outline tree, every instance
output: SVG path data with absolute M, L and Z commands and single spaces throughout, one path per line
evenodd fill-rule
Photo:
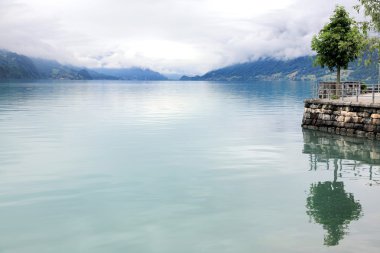
M 356 21 L 350 17 L 346 10 L 341 6 L 337 6 L 332 17 L 330 19 L 330 23 L 326 24 L 319 33 L 319 34 L 313 37 L 311 47 L 317 54 L 317 55 L 314 63 L 323 67 L 327 66 L 331 72 L 332 71 L 337 70 L 337 86 L 339 86 L 341 78 L 341 68 L 347 69 L 349 63 L 359 57 L 364 47 L 364 36 L 360 31 Z
M 370 22 L 371 27 L 374 30 L 380 32 L 380 1 L 378 0 L 359 0 L 359 1 L 364 8 L 364 12 L 365 16 L 367 16 L 371 18 L 371 24 Z M 360 6 L 355 6 L 355 10 L 356 8 L 359 12 Z
M 361 22 L 363 31 L 364 33 L 368 33 L 368 31 L 373 32 L 380 32 L 380 0 L 358 0 L 364 8 L 364 15 L 370 18 L 372 20 L 369 22 Z M 372 36 L 367 38 L 366 45 L 368 53 L 368 58 L 367 56 L 366 63 L 368 64 L 374 61 L 376 58 L 378 62 L 379 72 L 378 83 L 380 83 L 380 38 L 378 37 Z M 361 8 L 360 5 L 353 6 L 359 13 Z

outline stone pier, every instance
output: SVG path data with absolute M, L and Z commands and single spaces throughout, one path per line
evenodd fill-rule
M 305 101 L 305 105 L 304 114 L 302 122 L 302 127 L 306 129 L 319 130 L 319 131 L 333 133 L 345 136 L 350 136 L 365 137 L 371 139 L 380 139 L 380 103 L 349 102 L 317 99 L 309 99 Z

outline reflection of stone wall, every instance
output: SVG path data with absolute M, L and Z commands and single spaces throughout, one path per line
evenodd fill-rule
M 304 114 L 302 122 L 302 127 L 305 128 L 347 136 L 353 136 L 366 137 L 372 139 L 376 138 L 380 140 L 380 104 L 364 104 L 351 102 L 331 101 L 312 100 L 305 100 L 305 105 Z
M 380 143 L 376 141 L 369 140 L 362 138 L 358 138 L 335 135 L 332 134 L 308 130 L 306 129 L 303 131 L 304 145 L 303 153 L 307 154 L 311 154 L 322 155 L 328 159 L 334 158 L 341 159 L 354 160 L 364 162 L 368 164 L 376 164 L 380 165 Z

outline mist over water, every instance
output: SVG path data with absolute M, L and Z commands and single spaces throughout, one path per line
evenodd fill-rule
M 310 96 L 311 83 L 293 82 L 222 83 L 214 82 L 155 82 L 89 81 L 63 82 L 0 83 L 0 252 L 38 252 L 208 252 L 378 252 L 380 231 L 378 227 L 380 205 L 377 200 L 380 192 L 380 143 L 304 131 L 300 127 L 303 111 L 303 100 Z

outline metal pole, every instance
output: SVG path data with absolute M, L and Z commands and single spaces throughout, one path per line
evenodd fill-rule
M 315 91 L 314 95 L 317 100 L 319 97 L 319 91 L 318 84 L 316 81 L 313 86 L 314 88 L 314 93 Z
M 360 83 L 357 85 L 356 92 L 356 102 L 358 102 L 359 95 L 359 91 Z
M 331 85 L 330 88 L 326 88 L 327 90 L 327 97 L 329 101 L 330 99 Z
M 341 83 L 341 90 L 342 88 L 341 95 L 342 93 L 341 98 L 342 102 L 344 99 L 344 85 L 345 84 Z
M 377 63 L 379 69 L 379 73 L 378 73 L 379 75 L 377 79 L 377 92 L 379 92 L 380 75 L 380 58 L 379 61 Z M 372 103 L 375 103 L 375 92 L 372 96 Z M 379 51 L 378 54 L 380 53 Z
M 375 84 L 373 84 L 372 87 L 372 103 L 374 103 L 374 96 Z
M 379 70 L 378 74 L 378 78 L 377 87 L 378 88 L 380 81 L 380 57 L 378 60 L 378 72 Z M 375 101 L 374 87 L 373 86 L 372 99 L 372 103 L 376 102 Z

